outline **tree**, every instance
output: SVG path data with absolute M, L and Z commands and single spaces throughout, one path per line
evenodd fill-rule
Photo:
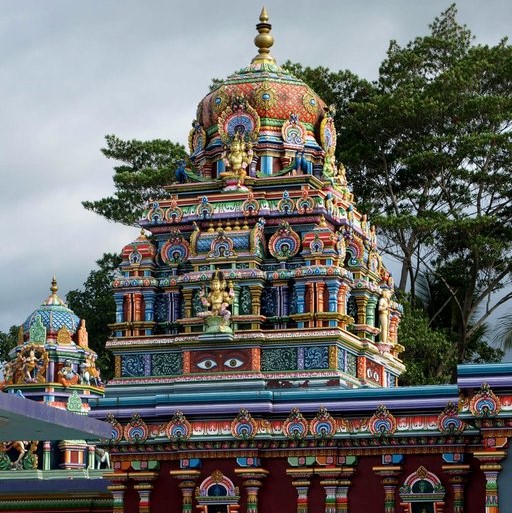
M 400 379 L 401 384 L 407 386 L 416 385 L 441 384 L 449 382 L 452 376 L 452 371 L 457 362 L 452 350 L 452 342 L 443 331 L 434 329 L 429 326 L 429 318 L 421 307 L 411 305 L 409 301 L 404 301 L 404 312 L 398 335 L 400 343 L 406 348 L 402 356 L 407 369 Z
M 66 299 L 69 307 L 81 318 L 85 319 L 89 337 L 89 346 L 99 354 L 97 363 L 102 373 L 103 379 L 110 379 L 113 375 L 113 363 L 111 353 L 105 349 L 105 344 L 111 334 L 108 324 L 115 322 L 115 304 L 111 288 L 114 271 L 118 268 L 121 262 L 120 256 L 106 253 L 96 262 L 98 269 L 92 270 L 84 283 L 84 290 L 73 290 L 68 292 Z
M 182 145 L 165 140 L 140 141 L 136 140 L 124 141 L 114 135 L 106 135 L 107 147 L 101 150 L 106 157 L 122 163 L 114 167 L 114 185 L 116 190 L 113 196 L 108 197 L 95 201 L 82 201 L 83 206 L 87 209 L 97 213 L 110 221 L 119 222 L 123 224 L 136 226 L 140 218 L 144 206 L 150 198 L 163 198 L 168 196 L 163 186 L 172 182 L 178 161 L 187 157 L 186 152 Z
M 8 357 L 10 350 L 17 346 L 18 340 L 19 326 L 11 326 L 7 333 L 0 331 L 0 363 L 9 360 L 9 357 Z
M 512 265 L 512 142 L 512 47 L 504 40 L 494 47 L 473 44 L 471 32 L 456 22 L 456 8 L 452 6 L 432 22 L 430 35 L 417 38 L 404 47 L 392 40 L 376 82 L 361 81 L 344 72 L 333 73 L 323 68 L 303 68 L 302 79 L 314 78 L 316 86 L 324 84 L 329 91 L 316 90 L 321 96 L 332 97 L 340 110 L 342 127 L 337 156 L 346 165 L 362 210 L 370 212 L 373 221 L 379 225 L 386 242 L 386 251 L 403 263 L 399 286 L 403 292 L 408 287 L 414 301 L 418 276 L 428 272 L 446 288 L 456 318 L 457 336 L 454 342 L 458 360 L 462 362 L 469 342 L 493 312 L 512 297 L 510 290 Z M 345 91 L 351 96 L 336 101 L 336 91 Z M 496 293 L 505 290 L 498 299 Z

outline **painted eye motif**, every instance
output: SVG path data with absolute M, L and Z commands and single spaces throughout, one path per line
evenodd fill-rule
M 197 365 L 199 368 L 207 370 L 212 369 L 217 366 L 217 363 L 212 359 L 208 359 L 210 358 L 206 359 L 205 359 L 197 363 Z
M 235 358 L 231 358 L 227 360 L 224 363 L 225 366 L 231 368 L 237 368 L 243 365 L 245 363 L 239 359 Z

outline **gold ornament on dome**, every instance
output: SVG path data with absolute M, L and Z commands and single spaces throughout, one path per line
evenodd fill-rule
M 261 85 L 256 88 L 254 92 L 254 102 L 257 108 L 265 110 L 269 110 L 277 105 L 277 95 L 275 90 L 268 81 L 264 81 Z
M 333 157 L 336 149 L 336 139 L 337 141 L 336 131 L 333 118 L 329 113 L 321 120 L 320 131 L 320 137 L 321 145 L 326 154 Z
M 242 94 L 232 99 L 231 105 L 226 108 L 220 115 L 218 119 L 218 127 L 219 135 L 223 143 L 228 145 L 238 137 L 244 140 L 249 140 L 256 141 L 258 137 L 260 129 L 260 118 L 257 112 L 247 101 Z
M 71 336 L 69 332 L 65 326 L 62 326 L 57 333 L 57 344 L 60 345 L 70 345 L 72 341 Z
M 416 470 L 416 474 L 417 478 L 422 479 L 428 478 L 427 477 L 429 473 L 427 469 L 425 467 L 421 466 Z
M 310 114 L 314 114 L 317 113 L 318 109 L 318 102 L 316 97 L 313 92 L 309 89 L 308 89 L 302 98 L 302 102 L 304 107 Z
M 224 110 L 228 106 L 229 102 L 229 97 L 225 90 L 221 87 L 212 95 L 211 102 L 212 109 L 214 113 L 218 114 Z
M 216 470 L 212 472 L 211 477 L 214 483 L 220 483 L 224 480 L 224 476 L 223 474 L 220 470 Z
M 239 179 L 242 185 L 248 170 L 254 156 L 254 150 L 253 150 L 251 141 L 245 142 L 240 134 L 236 134 L 229 146 L 229 153 L 223 152 L 221 157 L 227 171 L 220 173 L 219 177 L 224 178 L 229 178 L 233 177 Z

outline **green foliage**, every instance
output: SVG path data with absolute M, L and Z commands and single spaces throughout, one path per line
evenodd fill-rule
M 122 163 L 114 167 L 114 179 L 115 195 L 95 201 L 87 201 L 81 202 L 86 209 L 97 213 L 110 221 L 118 222 L 128 225 L 136 225 L 140 219 L 143 207 L 150 198 L 163 198 L 168 196 L 163 186 L 172 183 L 178 161 L 187 157 L 184 146 L 165 140 L 140 141 L 136 140 L 124 141 L 113 135 L 106 135 L 107 147 L 101 150 L 106 157 Z
M 507 351 L 512 349 L 512 318 L 509 314 L 500 318 L 498 325 L 498 329 L 495 335 L 494 342 Z
M 8 360 L 8 355 L 11 349 L 17 346 L 19 326 L 11 326 L 7 333 L 0 331 L 0 362 Z
M 406 366 L 406 371 L 401 377 L 400 381 L 402 385 L 410 385 L 442 384 L 449 382 L 457 362 L 452 342 L 442 331 L 433 329 L 429 326 L 429 318 L 422 308 L 411 306 L 410 302 L 405 302 L 403 318 L 399 326 L 398 336 L 400 343 L 406 348 L 401 356 Z
M 401 385 L 418 385 L 447 383 L 456 379 L 456 367 L 458 363 L 499 363 L 504 355 L 503 351 L 490 345 L 487 340 L 486 326 L 484 326 L 475 332 L 468 342 L 464 358 L 460 360 L 457 353 L 457 333 L 450 329 L 440 325 L 439 320 L 434 328 L 427 312 L 419 305 L 414 306 L 404 298 L 404 313 L 399 328 L 398 337 L 405 350 L 401 356 L 406 366 L 406 372 L 401 376 Z
M 414 301 L 419 275 L 426 272 L 435 277 L 450 297 L 449 301 L 436 304 L 438 309 L 446 308 L 456 332 L 455 344 L 459 361 L 465 361 L 469 342 L 494 311 L 512 297 L 509 291 L 497 299 L 497 294 L 512 282 L 512 73 L 512 48 L 505 39 L 495 46 L 475 45 L 470 30 L 456 21 L 456 9 L 453 5 L 432 22 L 429 34 L 415 39 L 403 47 L 392 40 L 376 81 L 371 83 L 358 79 L 348 72 L 332 72 L 322 67 L 314 69 L 288 64 L 289 69 L 316 89 L 319 94 L 337 106 L 337 122 L 341 130 L 336 157 L 345 164 L 361 210 L 368 212 L 373 223 L 378 224 L 388 252 L 403 264 L 398 287 L 403 291 L 408 288 Z M 442 314 L 429 312 L 434 317 Z M 338 98 L 340 90 L 345 97 Z
M 70 291 L 66 296 L 67 305 L 81 318 L 85 319 L 89 337 L 89 346 L 99 354 L 97 364 L 101 371 L 103 379 L 107 380 L 113 376 L 113 361 L 111 353 L 105 349 L 105 344 L 111 334 L 108 324 L 115 322 L 115 304 L 111 287 L 113 273 L 119 266 L 121 262 L 120 256 L 106 253 L 96 262 L 98 269 L 92 270 L 84 283 L 83 289 Z

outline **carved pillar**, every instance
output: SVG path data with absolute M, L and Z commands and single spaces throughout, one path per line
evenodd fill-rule
M 297 298 L 297 312 L 295 312 L 299 314 L 305 312 L 305 284 L 303 283 L 296 283 L 295 286 L 295 290 Z
M 339 467 L 336 468 L 320 467 L 315 469 L 315 474 L 318 474 L 321 478 L 320 485 L 323 486 L 326 493 L 324 513 L 336 513 L 336 497 L 339 477 L 342 469 Z
M 324 480 L 319 483 L 323 486 L 325 490 L 326 495 L 325 504 L 325 513 L 336 513 L 336 499 L 337 479 L 331 479 L 329 480 Z
M 95 446 L 93 445 L 89 445 L 87 446 L 88 454 L 88 461 L 87 468 L 90 469 L 94 470 L 95 466 Z
M 150 495 L 153 488 L 153 484 L 148 482 L 143 482 L 135 484 L 134 488 L 139 494 L 139 513 L 150 513 Z
M 289 295 L 288 284 L 284 283 L 281 287 L 282 302 L 282 306 L 281 315 L 285 317 L 289 315 Z
M 192 317 L 192 302 L 193 290 L 189 289 L 184 289 L 182 292 L 183 299 L 184 303 L 184 318 L 188 318 Z
M 253 304 L 252 311 L 253 315 L 260 315 L 261 313 L 261 299 L 262 289 L 260 286 L 256 286 L 252 285 L 253 286 L 249 286 L 249 287 L 251 294 L 252 306 Z
M 134 313 L 133 320 L 136 321 L 141 321 L 142 319 L 142 295 L 139 293 L 134 293 L 133 295 L 134 307 Z
M 139 494 L 139 513 L 150 513 L 150 495 L 153 488 L 153 482 L 156 478 L 158 474 L 155 472 L 130 472 L 127 476 L 135 481 L 134 488 Z
M 466 480 L 469 473 L 470 465 L 457 465 L 443 465 L 442 468 L 445 473 L 449 475 L 449 480 L 451 484 L 453 492 L 453 513 L 464 513 L 464 489 Z
M 248 469 L 244 468 L 242 469 L 235 469 L 235 473 L 245 479 L 243 484 L 247 491 L 247 513 L 258 513 L 258 496 L 259 490 L 263 484 L 262 481 L 269 473 L 267 470 L 259 468 L 252 468 Z
M 315 284 L 317 292 L 317 309 L 312 311 L 321 312 L 325 311 L 324 304 L 324 287 L 325 287 L 324 283 L 319 282 Z
M 342 283 L 339 288 L 337 302 L 338 306 L 337 307 L 338 313 L 345 314 L 347 313 L 346 305 L 347 301 L 347 294 L 349 290 L 349 286 L 345 283 Z
M 347 467 L 343 467 L 340 475 L 340 479 L 338 482 L 338 486 L 336 492 L 336 513 L 348 513 L 349 511 L 348 494 L 351 483 L 351 478 L 355 472 L 354 468 Z
M 113 513 L 124 513 L 124 497 L 127 486 L 122 482 L 114 482 L 114 484 L 108 486 L 107 489 L 112 493 L 113 499 Z
M 377 304 L 377 297 L 373 295 L 371 295 L 368 299 L 367 305 L 366 308 L 366 324 L 370 326 L 375 326 L 375 315 Z
M 132 294 L 124 294 L 123 299 L 123 313 L 124 321 L 127 322 L 132 322 L 133 320 L 133 307 Z
M 380 467 L 373 467 L 374 472 L 381 477 L 381 483 L 384 489 L 385 495 L 384 513 L 395 513 L 395 491 L 399 483 L 398 478 L 402 470 L 402 466 L 384 466 Z
M 368 297 L 366 296 L 355 296 L 355 300 L 357 305 L 357 321 L 356 319 L 357 324 L 367 324 L 366 317 L 366 313 L 368 301 Z
M 506 452 L 502 451 L 488 451 L 484 452 L 475 452 L 473 455 L 481 461 L 480 468 L 484 473 L 486 481 L 485 513 L 499 513 L 498 481 L 498 474 L 502 467 L 499 462 L 506 457 Z
M 231 311 L 232 315 L 236 316 L 240 314 L 240 297 L 241 287 L 237 284 L 233 284 L 233 289 L 234 293 L 233 302 L 231 306 Z
M 390 316 L 389 327 L 389 341 L 395 344 L 398 342 L 398 336 L 397 338 L 398 330 L 398 326 L 400 322 L 400 318 L 397 314 L 392 311 Z
M 307 311 L 310 312 L 314 312 L 315 310 L 315 303 L 314 284 L 312 283 L 307 283 L 306 286 L 306 291 Z
M 153 321 L 154 319 L 154 309 L 155 295 L 154 291 L 149 291 L 151 292 L 144 292 L 143 295 L 145 305 L 144 320 L 147 321 Z
M 114 297 L 116 308 L 116 323 L 120 323 L 124 321 L 123 316 L 123 295 L 120 293 L 116 293 L 115 292 Z
M 43 444 L 43 470 L 50 470 L 51 468 L 51 442 L 46 440 Z
M 313 473 L 313 469 L 305 468 L 292 468 L 286 470 L 287 475 L 288 475 L 295 479 L 292 483 L 295 487 L 297 491 L 297 513 L 308 513 L 308 494 L 310 483 L 310 479 Z
M 193 501 L 194 491 L 196 487 L 195 480 L 199 478 L 201 473 L 199 470 L 177 470 L 175 471 L 170 471 L 170 475 L 175 477 L 181 481 L 179 485 L 182 493 L 182 513 L 191 513 L 193 509 Z
M 339 303 L 338 305 L 339 297 L 339 283 L 334 282 L 327 283 L 328 297 L 328 312 L 339 312 Z

